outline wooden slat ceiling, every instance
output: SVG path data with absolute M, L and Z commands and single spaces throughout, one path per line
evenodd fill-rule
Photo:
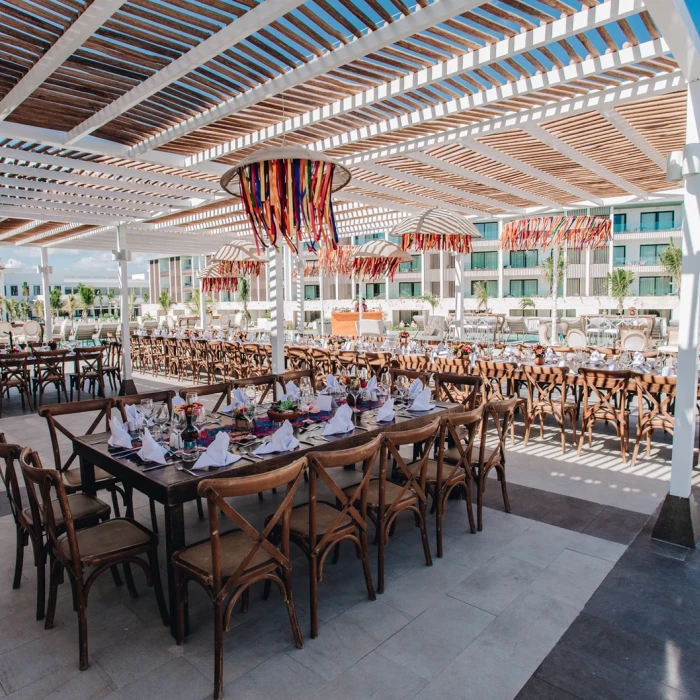
M 636 101 L 607 105 L 617 120 L 592 108 L 569 115 L 552 113 L 539 122 L 540 132 L 496 126 L 467 139 L 424 145 L 415 152 L 431 157 L 428 163 L 410 157 L 414 139 L 435 137 L 451 130 L 495 124 L 500 118 L 619 87 L 679 76 L 677 65 L 644 6 L 590 27 L 578 21 L 552 41 L 426 82 L 416 81 L 399 93 L 385 90 L 389 82 L 444 63 L 590 9 L 591 13 L 606 0 L 496 0 L 455 4 L 455 14 L 400 40 L 393 38 L 316 77 L 295 81 L 295 71 L 335 52 L 352 49 L 389 25 L 397 26 L 447 0 L 313 0 L 286 4 L 269 23 L 153 91 L 73 139 L 67 134 L 130 92 L 252 10 L 266 10 L 261 0 L 126 0 L 64 61 L 47 69 L 41 83 L 0 121 L 0 236 L 38 220 L 43 223 L 1 240 L 0 245 L 89 245 L 92 232 L 120 221 L 142 232 L 142 238 L 182 234 L 192 246 L 249 233 L 239 201 L 220 191 L 218 180 L 222 170 L 263 146 L 306 145 L 348 161 L 354 177 L 338 215 L 340 227 L 383 227 L 390 217 L 438 204 L 481 218 L 543 208 L 543 203 L 565 207 L 672 189 L 659 163 L 684 144 L 686 91 L 682 82 Z M 0 0 L 0 100 L 9 95 L 92 4 L 89 0 Z M 206 114 L 282 76 L 290 84 L 214 121 Z M 380 96 L 309 121 L 310 112 L 375 89 Z M 285 120 L 304 115 L 304 120 L 283 137 L 255 134 L 271 126 L 278 135 Z M 382 168 L 363 167 L 357 156 L 396 146 L 405 147 L 371 161 Z M 585 71 L 538 86 L 538 78 L 585 64 Z M 255 143 L 221 155 L 215 149 L 247 137 Z M 143 144 L 169 130 L 176 131 L 151 150 Z M 110 234 L 99 232 L 93 242 L 104 246 Z M 617 56 L 614 67 L 590 66 Z

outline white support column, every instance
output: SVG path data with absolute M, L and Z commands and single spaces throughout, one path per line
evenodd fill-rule
M 440 252 L 440 297 L 443 301 L 445 297 L 445 257 L 444 252 L 442 249 Z
M 297 306 L 298 312 L 297 327 L 299 332 L 303 333 L 305 326 L 305 313 L 304 284 L 305 261 L 303 256 L 301 243 L 297 254 L 295 263 L 297 271 Z
M 499 242 L 497 255 L 498 259 L 498 299 L 504 299 L 504 268 L 503 251 L 500 244 L 502 233 L 503 221 L 499 218 L 497 222 L 498 228 L 498 242 Z
M 614 268 L 614 206 L 610 206 L 611 236 L 609 245 L 609 249 L 608 270 L 610 275 L 612 275 Z
M 131 254 L 126 248 L 126 228 L 122 226 L 117 226 L 117 249 L 114 253 L 114 258 L 118 263 L 118 272 L 120 296 L 120 312 L 122 355 L 122 384 L 120 390 L 120 395 L 137 393 L 132 377 L 132 367 L 131 356 L 129 303 L 128 296 L 128 273 L 127 264 Z
M 206 304 L 206 295 L 203 289 L 203 283 L 204 279 L 200 278 L 199 288 L 200 294 L 200 306 L 199 310 L 200 316 L 200 324 L 203 332 L 206 328 L 207 323 Z M 203 269 L 206 265 L 205 256 L 200 254 L 200 269 Z
M 42 290 L 44 301 L 44 342 L 46 343 L 52 340 L 52 329 L 53 325 L 50 302 L 50 275 L 53 271 L 53 268 L 49 266 L 49 250 L 45 247 L 41 247 L 41 264 L 38 271 L 40 272 L 42 280 Z
M 683 259 L 679 306 L 678 366 L 677 371 L 678 377 L 693 378 L 698 377 L 698 340 L 700 305 L 700 81 L 690 82 L 688 92 L 686 146 L 683 153 L 683 177 L 685 182 L 684 217 L 682 236 Z M 700 535 L 700 519 L 691 489 L 694 454 L 697 389 L 697 381 L 677 382 L 670 489 L 653 531 L 653 537 L 681 545 L 694 547 Z
M 325 336 L 324 319 L 324 301 L 323 278 L 323 273 L 319 267 L 318 271 L 319 283 L 319 290 L 320 312 L 320 334 L 322 338 Z
M 455 253 L 455 296 L 456 300 L 455 313 L 455 335 L 457 339 L 462 339 L 463 335 L 464 319 L 464 255 L 460 253 Z
M 563 255 L 564 265 L 562 284 L 562 298 L 565 300 L 567 296 L 567 288 L 568 274 L 567 276 L 568 268 L 568 246 L 565 246 L 562 252 Z
M 555 245 L 552 251 L 552 280 L 551 293 L 552 299 L 551 322 L 550 344 L 553 346 L 559 346 L 558 327 L 558 303 L 559 259 L 559 246 Z
M 283 254 L 273 247 L 267 250 L 270 261 L 268 265 L 269 282 L 268 287 L 269 299 L 271 303 L 271 334 L 272 356 L 272 373 L 281 373 L 285 372 L 284 359 L 284 295 L 283 282 L 284 278 L 283 269 Z
M 591 254 L 590 249 L 586 249 L 584 258 L 585 264 L 585 283 L 584 292 L 586 297 L 591 297 L 591 272 L 590 268 L 591 264 Z

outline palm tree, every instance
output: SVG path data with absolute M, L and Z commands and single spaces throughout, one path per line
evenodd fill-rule
M 148 305 L 150 297 L 149 293 L 145 292 L 142 295 L 143 303 Z
M 134 315 L 136 300 L 137 296 L 135 291 L 131 290 L 128 295 L 128 301 L 129 317 L 131 321 L 134 317 Z
M 50 291 L 49 298 L 49 302 L 53 317 L 58 317 L 61 310 L 62 304 L 62 292 L 60 288 L 55 287 Z
M 243 277 L 239 282 L 238 291 L 239 300 L 243 303 L 243 315 L 247 324 L 251 319 L 251 315 L 248 310 L 248 303 L 250 299 L 250 286 L 247 278 Z
M 421 299 L 426 302 L 430 305 L 432 314 L 431 315 L 435 316 L 435 310 L 437 306 L 440 302 L 440 297 L 437 296 L 430 293 L 426 293 L 422 295 Z
M 43 320 L 45 308 L 43 300 L 35 299 L 32 305 L 32 309 L 33 315 Z
M 64 299 L 62 310 L 68 315 L 70 319 L 73 319 L 76 310 L 80 309 L 80 303 L 76 297 L 72 294 L 70 294 Z
M 668 246 L 659 257 L 659 263 L 663 266 L 666 273 L 671 279 L 675 287 L 676 294 L 680 295 L 681 278 L 682 268 L 682 257 L 683 259 L 682 249 L 674 244 L 671 239 Z
M 554 252 L 552 251 L 549 256 L 543 260 L 543 275 L 548 289 L 551 290 L 553 282 L 553 260 Z M 557 288 L 563 284 L 567 264 L 563 255 L 559 252 L 558 259 L 558 267 Z
M 93 287 L 79 283 L 77 290 L 79 301 L 79 307 L 82 311 L 82 320 L 87 322 L 89 309 L 94 306 L 95 298 L 95 292 Z
M 161 308 L 166 316 L 173 305 L 172 299 L 170 295 L 167 291 L 164 291 L 160 294 L 158 302 Z
M 108 307 L 109 313 L 116 315 L 115 297 L 115 293 L 113 289 L 109 289 L 107 293 Z
M 482 281 L 478 281 L 474 286 L 474 296 L 478 302 L 477 309 L 481 309 L 483 307 L 484 311 L 488 311 L 488 303 L 490 298 L 488 292 L 488 288 L 486 283 Z
M 629 296 L 631 285 L 635 277 L 634 273 L 617 267 L 612 273 L 608 273 L 607 278 L 607 282 L 610 296 L 618 301 L 618 313 L 622 316 L 624 309 L 624 299 Z
M 523 310 L 530 308 L 536 308 L 535 302 L 532 298 L 528 297 L 523 297 L 520 302 L 520 309 Z
M 193 314 L 199 314 L 201 302 L 201 290 L 195 287 L 189 300 L 185 304 L 186 308 Z M 212 298 L 207 296 L 205 299 L 206 311 L 207 314 L 211 314 L 213 301 Z
M 95 296 L 96 306 L 98 310 L 99 308 L 101 314 L 104 302 L 104 297 L 100 289 L 96 294 Z
M 30 290 L 29 285 L 26 281 L 22 283 L 22 294 L 24 302 L 28 304 L 30 295 Z

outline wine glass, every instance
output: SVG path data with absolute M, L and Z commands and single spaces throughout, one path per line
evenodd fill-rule
M 245 390 L 245 393 L 248 399 L 251 406 L 255 407 L 257 403 L 257 388 L 253 385 L 248 385 Z
M 189 405 L 193 404 L 197 402 L 198 396 L 197 392 L 186 392 L 185 399 L 187 405 Z
M 148 423 L 152 417 L 154 408 L 154 404 L 152 399 L 144 399 L 140 401 L 139 409 L 144 418 L 145 422 Z
M 632 360 L 629 352 L 625 351 L 620 354 L 618 362 L 621 369 L 626 370 L 631 366 Z
M 402 401 L 406 401 L 406 397 L 409 391 L 409 387 L 408 376 L 400 375 L 396 377 L 395 383 L 395 387 Z
M 303 399 L 308 400 L 312 396 L 313 392 L 310 377 L 303 376 L 305 377 L 301 377 L 299 383 L 300 393 Z
M 161 440 L 164 437 L 166 426 L 170 418 L 167 404 L 161 403 L 154 407 L 153 418 L 155 425 L 160 433 Z
M 362 392 L 361 386 L 359 380 L 355 380 L 349 387 L 349 393 L 353 398 L 353 408 L 352 406 L 353 413 L 359 412 L 358 406 L 359 404 L 359 397 L 361 396 Z

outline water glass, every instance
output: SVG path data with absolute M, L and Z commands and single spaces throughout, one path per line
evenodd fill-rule
M 197 402 L 198 396 L 197 392 L 186 392 L 185 399 L 187 405 L 189 405 L 193 404 Z
M 152 399 L 144 399 L 140 401 L 139 410 L 147 422 L 152 418 L 154 405 Z

